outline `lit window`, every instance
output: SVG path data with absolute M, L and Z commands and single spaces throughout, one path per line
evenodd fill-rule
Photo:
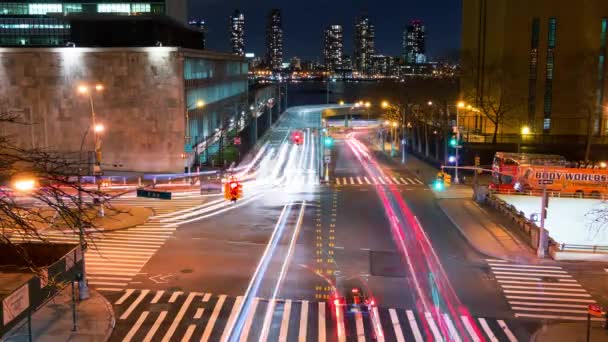
M 64 4 L 63 7 L 63 12 L 66 13 L 75 13 L 82 12 L 82 4 Z
M 143 3 L 141 4 L 131 4 L 131 13 L 147 13 L 151 12 L 151 5 L 149 4 Z
M 545 118 L 543 124 L 543 129 L 546 130 L 550 130 L 551 123 L 551 119 L 549 118 Z
M 29 4 L 28 7 L 28 13 L 31 15 L 44 15 L 48 13 L 61 13 L 62 11 L 62 5 L 60 4 Z
M 118 3 L 114 4 L 98 4 L 97 7 L 97 11 L 100 13 L 130 13 L 130 4 L 126 3 Z

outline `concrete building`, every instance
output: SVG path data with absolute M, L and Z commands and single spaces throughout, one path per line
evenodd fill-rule
M 324 49 L 323 53 L 324 57 L 324 62 L 327 70 L 331 72 L 336 70 L 342 68 L 343 52 L 343 30 L 341 25 L 330 25 L 324 32 Z
M 2 125 L 2 135 L 10 134 L 20 146 L 70 153 L 88 152 L 93 150 L 91 126 L 91 108 L 88 97 L 78 92 L 80 86 L 87 85 L 95 106 L 96 121 L 106 126 L 102 136 L 102 170 L 112 170 L 157 172 L 182 172 L 184 167 L 208 163 L 210 150 L 217 147 L 218 139 L 242 131 L 248 122 L 247 79 L 248 67 L 245 59 L 234 55 L 170 47 L 151 47 L 147 48 L 1 48 L 0 54 L 0 112 L 17 113 L 27 125 Z M 103 91 L 95 91 L 96 84 L 103 85 Z
M 426 63 L 427 60 L 426 55 L 426 36 L 424 23 L 420 20 L 412 20 L 404 32 L 403 37 L 403 45 L 404 59 L 407 63 L 416 64 Z
M 463 8 L 461 97 L 482 110 L 500 105 L 503 110 L 498 133 L 519 134 L 523 125 L 529 126 L 534 136 L 559 135 L 571 135 L 604 137 L 608 135 L 608 106 L 606 64 L 608 25 L 608 2 L 604 0 L 581 0 L 576 2 L 565 0 L 463 0 Z M 485 118 L 481 116 L 464 122 L 468 129 L 489 134 L 495 126 Z
M 283 34 L 281 14 L 280 10 L 274 8 L 270 13 L 267 19 L 266 36 L 266 63 L 269 68 L 274 71 L 280 71 L 282 66 L 283 54 Z
M 354 55 L 354 70 L 362 74 L 369 74 L 371 70 L 371 56 L 375 54 L 375 27 L 371 22 L 368 16 L 362 16 L 356 21 L 355 28 Z
M 132 0 L 122 2 L 62 0 L 50 1 L 45 0 L 31 1 L 8 0 L 0 2 L 0 46 L 65 46 L 69 39 L 71 27 L 70 23 L 65 21 L 62 17 L 68 15 L 118 15 L 122 16 L 129 15 L 134 16 L 142 14 L 149 14 L 166 15 L 183 25 L 186 25 L 187 11 L 187 0 L 156 0 L 152 1 Z
M 229 30 L 230 34 L 230 41 L 232 53 L 241 56 L 245 56 L 245 18 L 243 14 L 239 10 L 235 10 L 229 19 L 230 21 L 230 26 Z

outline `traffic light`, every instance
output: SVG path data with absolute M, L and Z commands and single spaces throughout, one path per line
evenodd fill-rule
M 433 188 L 437 191 L 441 191 L 445 188 L 444 187 L 443 179 L 436 179 L 433 185 Z
M 231 180 L 225 184 L 224 195 L 225 199 L 232 200 L 230 201 L 236 202 L 236 200 L 242 197 L 242 187 L 240 183 L 236 180 Z
M 330 148 L 333 146 L 334 141 L 332 137 L 328 136 L 326 138 L 325 136 L 324 143 L 325 147 Z
M 452 137 L 449 142 L 450 146 L 452 147 L 456 147 L 458 143 L 457 139 L 455 138 L 457 137 Z

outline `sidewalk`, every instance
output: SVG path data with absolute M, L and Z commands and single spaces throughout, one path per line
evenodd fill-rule
M 548 325 L 544 325 L 532 336 L 532 341 L 539 342 L 570 341 L 569 342 L 586 342 L 587 327 L 586 323 L 578 323 L 560 323 Z M 593 342 L 608 341 L 608 330 L 601 327 L 601 322 L 591 322 L 590 337 L 590 341 Z
M 532 262 L 537 260 L 533 250 L 516 236 L 517 227 L 509 227 L 512 223 L 492 210 L 476 203 L 473 199 L 473 191 L 471 185 L 452 185 L 444 190 L 438 191 L 431 189 L 438 201 L 439 206 L 450 220 L 459 230 L 468 242 L 479 252 L 493 258 L 502 259 L 517 262 Z M 391 163 L 399 168 L 405 169 L 423 178 L 426 184 L 431 184 L 440 170 L 407 152 L 406 154 L 405 163 L 401 165 L 401 153 L 396 153 L 395 157 L 390 157 L 390 144 L 385 145 L 385 156 Z M 381 153 L 380 147 L 375 143 L 371 148 Z
M 60 342 L 69 341 L 104 342 L 108 340 L 113 330 L 115 319 L 112 306 L 100 293 L 90 289 L 90 298 L 82 302 L 78 302 L 78 292 L 76 295 L 77 331 L 73 331 L 73 321 L 71 301 L 71 286 L 69 285 L 31 317 L 33 341 L 40 342 Z M 28 329 L 27 318 L 20 325 L 4 336 L 2 340 L 7 342 L 28 341 Z

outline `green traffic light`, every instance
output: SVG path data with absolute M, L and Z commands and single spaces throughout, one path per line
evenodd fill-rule
M 324 141 L 325 146 L 327 147 L 331 147 L 333 144 L 333 139 L 330 137 L 326 137 Z
M 450 145 L 453 147 L 455 147 L 457 144 L 457 140 L 454 138 L 453 137 L 450 141 Z
M 442 181 L 436 180 L 434 183 L 434 189 L 438 191 L 442 191 L 444 187 L 444 185 Z

